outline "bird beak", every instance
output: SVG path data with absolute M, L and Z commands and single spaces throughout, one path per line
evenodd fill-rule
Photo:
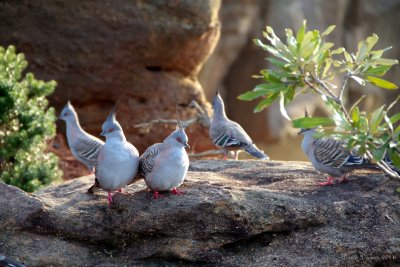
M 106 134 L 103 130 L 100 134 L 100 136 L 105 136 Z
M 189 148 L 190 148 L 189 144 L 186 142 L 185 144 L 184 142 L 184 147 Z
M 302 129 L 298 132 L 298 136 L 299 135 L 305 132 L 306 130 L 307 129 Z

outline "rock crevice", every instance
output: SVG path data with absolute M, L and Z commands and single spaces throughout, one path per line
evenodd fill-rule
M 210 160 L 192 162 L 187 179 L 181 188 L 186 194 L 177 196 L 166 193 L 163 199 L 153 200 L 141 181 L 127 187 L 125 194 L 115 193 L 113 208 L 108 208 L 104 191 L 99 191 L 92 195 L 86 194 L 86 190 L 91 184 L 93 177 L 87 176 L 29 195 L 11 186 L 0 185 L 1 222 L 4 227 L 0 231 L 0 251 L 8 257 L 24 263 L 29 266 L 72 266 L 78 261 L 83 266 L 111 266 L 144 264 L 154 266 L 159 264 L 186 265 L 220 264 L 228 266 L 239 266 L 259 263 L 263 266 L 281 265 L 290 266 L 333 266 L 354 265 L 373 266 L 377 264 L 398 264 L 400 259 L 400 229 L 397 223 L 400 218 L 400 207 L 399 194 L 395 192 L 398 184 L 379 172 L 358 172 L 352 175 L 348 183 L 327 187 L 320 187 L 315 184 L 321 175 L 315 172 L 309 164 L 296 162 L 229 161 Z

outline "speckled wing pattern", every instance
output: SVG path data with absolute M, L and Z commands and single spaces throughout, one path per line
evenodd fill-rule
M 248 144 L 248 143 L 252 143 L 251 139 L 250 139 L 241 127 L 234 122 L 230 122 L 221 124 L 214 125 L 210 130 L 210 135 L 212 140 L 215 145 L 222 147 L 237 147 Z
M 140 156 L 139 163 L 139 168 L 138 173 L 139 175 L 144 177 L 149 173 L 151 172 L 154 167 L 156 159 L 156 158 L 159 154 L 162 145 L 161 143 L 157 143 L 147 148 L 145 152 Z
M 78 138 L 76 142 L 75 141 L 74 146 L 73 148 L 80 157 L 85 160 L 95 163 L 97 159 L 99 152 L 100 148 L 103 144 L 102 142 L 93 138 Z
M 352 155 L 349 151 L 345 149 L 343 141 L 332 139 L 325 138 L 321 138 L 314 141 L 314 148 L 315 146 L 314 154 L 317 160 L 323 164 L 330 166 L 334 168 L 339 168 L 344 166 L 348 166 L 359 165 L 363 164 L 364 158 Z

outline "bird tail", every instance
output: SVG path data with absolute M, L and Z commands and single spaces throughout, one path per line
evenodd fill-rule
M 268 155 L 266 155 L 263 151 L 258 149 L 254 144 L 250 144 L 252 145 L 247 145 L 243 147 L 244 150 L 251 155 L 259 159 L 265 160 L 269 160 L 270 159 Z

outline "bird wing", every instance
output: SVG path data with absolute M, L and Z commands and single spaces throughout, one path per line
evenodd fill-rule
M 77 140 L 74 144 L 74 149 L 80 157 L 86 160 L 93 162 L 95 162 L 98 156 L 100 147 L 104 145 L 104 144 L 101 140 L 93 138 L 88 138 L 82 137 L 77 139 Z
M 227 122 L 218 124 L 211 128 L 210 133 L 211 138 L 214 144 L 221 147 L 240 146 L 254 143 L 244 130 L 238 123 L 231 121 Z
M 145 152 L 140 156 L 139 163 L 139 167 L 138 174 L 144 177 L 153 170 L 154 167 L 156 162 L 156 159 L 158 156 L 162 147 L 162 143 L 157 143 L 147 148 Z
M 314 154 L 317 160 L 323 164 L 328 165 L 334 168 L 338 168 L 346 166 L 346 167 L 355 165 L 359 165 L 363 164 L 364 160 L 362 157 L 352 155 L 344 146 L 344 142 L 335 139 L 325 138 L 322 138 L 315 140 L 313 144 L 314 148 Z

